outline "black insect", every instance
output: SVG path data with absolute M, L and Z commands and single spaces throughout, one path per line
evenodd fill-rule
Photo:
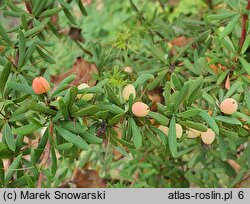
M 96 135 L 100 137 L 102 137 L 105 133 L 106 130 L 108 126 L 106 122 L 104 121 L 102 121 L 98 123 L 96 127 Z

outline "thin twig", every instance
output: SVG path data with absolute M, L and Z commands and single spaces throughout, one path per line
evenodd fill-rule
M 93 57 L 93 54 L 82 46 L 78 41 L 73 41 L 81 48 L 79 49 L 83 49 L 81 50 L 90 56 Z
M 50 149 L 51 145 L 49 139 L 47 143 L 48 144 L 46 144 L 40 165 L 41 169 L 45 167 L 49 159 L 50 153 Z M 44 175 L 43 174 L 40 169 L 40 172 L 37 183 L 37 187 L 40 188 L 42 187 L 42 183 Z M 49 131 L 52 137 L 53 133 L 53 123 L 51 122 L 49 126 Z

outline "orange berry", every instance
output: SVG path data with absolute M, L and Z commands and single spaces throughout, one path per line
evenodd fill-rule
M 148 106 L 149 105 L 144 104 L 146 103 L 140 102 L 135 102 L 132 106 L 132 111 L 134 115 L 138 117 L 142 117 L 146 116 L 149 112 L 150 110 Z
M 131 84 L 129 84 L 125 86 L 122 93 L 123 99 L 126 101 L 128 101 L 131 94 L 133 95 L 133 100 L 135 98 L 136 94 L 135 87 Z
M 32 87 L 33 91 L 37 94 L 42 94 L 48 92 L 50 90 L 50 86 L 48 81 L 44 78 L 40 76 L 35 78 L 34 79 L 32 83 Z
M 238 107 L 238 105 L 235 99 L 231 98 L 226 98 L 228 99 L 223 100 L 220 105 L 220 108 L 221 112 L 225 113 L 226 114 L 231 114 L 236 112 Z
M 202 141 L 206 144 L 210 144 L 214 141 L 215 137 L 215 134 L 213 130 L 209 128 L 208 128 L 206 132 L 201 132 L 201 137 Z

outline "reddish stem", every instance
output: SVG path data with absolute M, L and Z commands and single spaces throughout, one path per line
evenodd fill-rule
M 239 45 L 240 49 L 241 49 L 244 43 L 246 36 L 246 26 L 248 18 L 248 14 L 243 14 L 242 17 L 242 26 L 241 37 L 239 43 Z M 250 10 L 250 0 L 248 0 L 247 7 L 246 5 L 246 10 Z
M 30 2 L 25 2 L 26 7 L 29 13 L 31 14 L 32 12 L 32 7 Z

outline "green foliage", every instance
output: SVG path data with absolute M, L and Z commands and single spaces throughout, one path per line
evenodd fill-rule
M 99 169 L 100 175 L 106 179 L 109 187 L 188 187 L 192 186 L 207 187 L 234 187 L 243 180 L 250 167 L 250 96 L 249 89 L 250 79 L 249 62 L 249 28 L 243 44 L 239 43 L 242 38 L 241 17 L 245 12 L 246 1 L 216 1 L 208 6 L 200 0 L 198 5 L 201 11 L 195 10 L 193 4 L 186 0 L 169 10 L 163 1 L 104 1 L 104 7 L 96 2 L 86 8 L 80 0 L 69 1 L 59 0 L 55 1 L 47 0 L 17 1 L 20 3 L 5 0 L 1 8 L 7 24 L 0 23 L 0 127 L 2 138 L 0 145 L 0 187 L 57 187 L 71 177 L 75 168 L 81 168 L 88 164 L 93 169 Z M 71 75 L 65 78 L 56 86 L 50 82 L 51 90 L 38 96 L 32 88 L 32 82 L 35 77 L 43 75 L 49 82 L 52 74 L 65 71 L 65 67 L 71 66 L 75 57 L 80 55 L 90 62 L 96 62 L 99 73 L 92 76 L 97 82 L 95 86 L 79 90 L 76 86 L 69 86 L 77 76 Z M 201 137 L 192 138 L 187 134 L 191 128 L 205 133 L 210 127 L 216 135 L 216 139 L 209 145 L 204 144 Z M 220 103 L 229 96 L 238 102 L 238 110 L 229 116 L 220 111 Z M 132 111 L 132 104 L 137 101 L 142 101 L 152 108 L 146 117 L 136 117 Z M 70 35 L 64 35 L 62 29 L 81 28 L 85 40 L 79 42 Z M 136 98 L 131 97 L 126 102 L 122 97 L 122 89 L 127 84 L 133 84 L 136 90 Z M 95 96 L 87 102 L 78 95 L 91 93 Z M 176 137 L 177 133 L 176 124 L 181 125 L 183 130 L 180 138 Z M 241 167 L 239 171 L 234 169 L 227 160 L 234 161 Z M 12 162 L 5 173 L 3 162 L 6 158 Z M 15 26 L 8 29 L 8 23 L 14 16 L 17 21 Z M 132 73 L 126 72 L 125 66 L 132 67 Z M 41 174 L 45 177 L 41 184 L 38 178 Z M 74 15 L 81 14 L 81 18 Z M 164 130 L 159 126 L 166 126 Z

